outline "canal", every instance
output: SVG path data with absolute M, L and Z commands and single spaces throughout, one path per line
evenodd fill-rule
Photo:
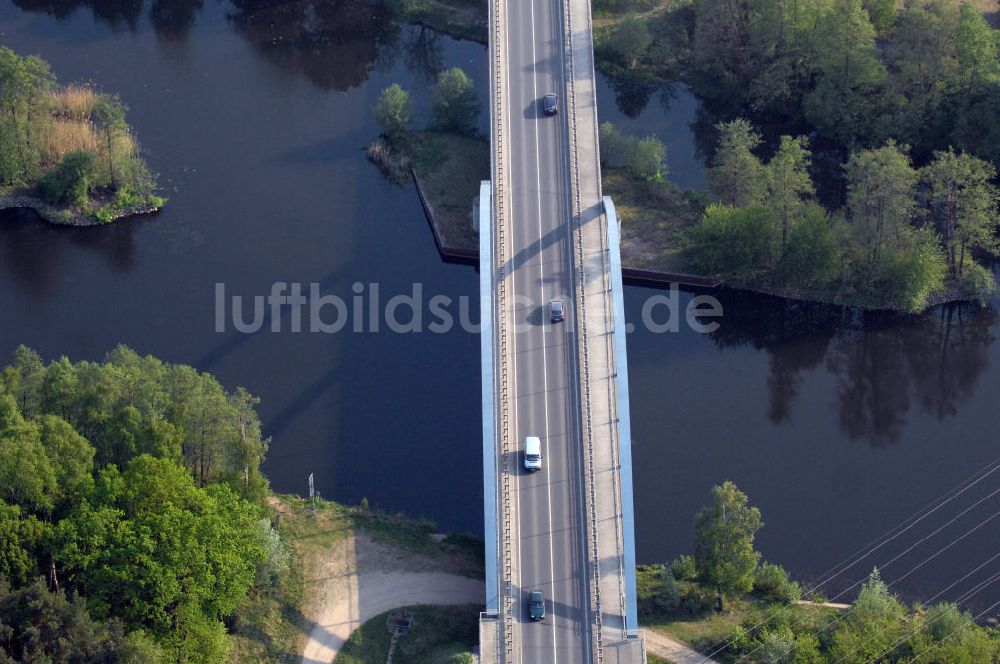
M 366 161 L 363 149 L 377 133 L 370 110 L 381 88 L 399 81 L 426 115 L 429 84 L 440 68 L 460 65 L 476 80 L 482 100 L 486 97 L 484 47 L 398 24 L 370 4 L 358 2 L 37 2 L 0 2 L 0 42 L 22 53 L 41 54 L 63 81 L 88 81 L 121 95 L 131 108 L 129 118 L 171 202 L 159 216 L 95 229 L 58 229 L 12 211 L 0 218 L 0 356 L 24 342 L 50 358 L 99 359 L 117 343 L 214 373 L 230 388 L 241 384 L 262 398 L 260 414 L 273 443 L 264 468 L 276 491 L 303 492 L 311 472 L 323 497 L 433 518 L 442 529 L 475 532 L 482 528 L 478 339 L 457 327 L 446 333 L 294 333 L 280 316 L 255 335 L 216 329 L 216 283 L 230 295 L 267 295 L 275 282 L 311 284 L 346 301 L 409 295 L 418 281 L 424 300 L 442 294 L 477 319 L 477 277 L 473 269 L 440 262 L 413 189 L 390 184 Z M 765 556 L 803 577 L 816 576 L 1000 456 L 997 440 L 1000 349 L 994 309 L 940 308 L 916 319 L 874 315 L 724 291 L 715 293 L 726 312 L 717 333 L 697 334 L 682 323 L 676 333 L 654 334 L 640 324 L 644 304 L 662 291 L 629 287 L 625 309 L 638 330 L 629 337 L 639 561 L 666 561 L 692 549 L 692 517 L 714 484 L 733 479 L 764 512 L 759 545 Z M 992 522 L 960 540 L 961 535 L 998 509 L 990 498 L 891 565 L 883 577 L 893 581 L 944 546 L 953 544 L 898 584 L 910 596 L 928 596 L 999 549 L 1000 531 Z M 702 187 L 703 165 L 690 131 L 698 103 L 682 89 L 623 115 L 610 86 L 601 80 L 599 112 L 627 132 L 658 133 L 667 145 L 672 180 L 683 187 Z M 992 476 L 935 514 L 938 526 L 1000 485 Z M 855 569 L 851 581 L 916 541 L 916 528 Z M 676 295 L 682 308 L 695 293 Z M 918 533 L 932 532 L 929 518 Z

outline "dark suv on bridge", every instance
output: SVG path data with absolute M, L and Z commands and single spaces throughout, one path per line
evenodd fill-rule
M 543 98 L 543 111 L 545 115 L 549 116 L 557 114 L 559 109 L 559 101 L 558 96 L 554 93 L 548 93 Z
M 539 590 L 535 590 L 530 593 L 529 604 L 529 616 L 532 621 L 540 621 L 544 619 L 545 615 L 545 602 L 543 593 Z

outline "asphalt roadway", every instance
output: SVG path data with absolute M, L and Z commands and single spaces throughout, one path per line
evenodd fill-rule
M 511 272 L 515 329 L 513 349 L 514 431 L 519 449 L 514 497 L 517 556 L 515 585 L 521 596 L 515 612 L 521 663 L 577 663 L 591 661 L 589 596 L 587 583 L 578 381 L 576 357 L 570 210 L 562 8 L 557 0 L 508 0 L 506 9 L 507 49 L 508 124 L 511 228 Z M 523 469 L 523 441 L 529 435 L 541 437 L 543 469 L 530 474 Z M 528 596 L 533 589 L 544 591 L 547 617 L 533 624 L 528 615 Z M 550 92 L 560 95 L 559 114 L 544 116 L 541 97 Z M 566 320 L 556 323 L 550 322 L 549 301 L 562 298 L 566 306 Z

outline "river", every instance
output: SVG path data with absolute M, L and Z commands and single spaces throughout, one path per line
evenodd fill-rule
M 362 149 L 377 133 L 370 110 L 381 88 L 398 81 L 412 93 L 422 118 L 427 114 L 429 81 L 440 67 L 463 66 L 486 99 L 484 47 L 393 23 L 385 12 L 359 2 L 55 2 L 0 2 L 0 42 L 20 52 L 43 55 L 62 81 L 89 81 L 121 95 L 131 108 L 129 117 L 171 202 L 158 216 L 92 229 L 53 228 L 21 213 L 0 216 L 0 356 L 25 342 L 48 358 L 98 359 L 117 343 L 214 373 L 229 387 L 243 385 L 262 398 L 260 414 L 273 443 L 264 468 L 276 491 L 303 492 L 310 472 L 322 496 L 432 518 L 442 529 L 479 532 L 482 525 L 478 337 L 456 328 L 447 333 L 293 333 L 287 316 L 255 334 L 216 330 L 216 283 L 230 295 L 267 295 L 275 282 L 311 284 L 350 303 L 358 288 L 367 299 L 376 283 L 382 304 L 420 283 L 425 299 L 437 294 L 469 302 L 469 317 L 478 318 L 476 271 L 440 262 L 413 189 L 389 184 L 366 160 Z M 715 292 L 726 312 L 717 333 L 654 333 L 640 326 L 643 304 L 661 291 L 628 288 L 626 314 L 639 328 L 629 339 L 639 562 L 666 561 L 692 548 L 692 517 L 714 484 L 732 478 L 761 509 L 766 524 L 757 541 L 765 556 L 807 579 L 819 574 L 999 456 L 997 442 L 1000 348 L 995 310 L 951 307 L 909 319 L 793 303 L 728 291 Z M 999 549 L 1000 531 L 991 521 L 964 539 L 958 537 L 998 509 L 992 497 L 888 567 L 883 576 L 892 582 L 949 543 L 953 545 L 895 586 L 910 596 L 929 596 Z M 703 187 L 703 164 L 690 131 L 698 103 L 681 88 L 664 104 L 658 97 L 620 112 L 611 87 L 603 79 L 598 92 L 600 116 L 634 133 L 657 132 L 667 145 L 672 180 L 684 187 Z M 850 582 L 931 531 L 930 518 L 852 570 Z M 940 525 L 1000 485 L 992 476 L 934 514 Z M 696 294 L 678 294 L 682 306 Z

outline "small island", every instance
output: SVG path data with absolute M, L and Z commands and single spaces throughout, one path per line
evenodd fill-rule
M 0 127 L 0 209 L 31 208 L 50 223 L 78 226 L 105 224 L 128 216 L 157 212 L 167 200 L 157 195 L 156 176 L 142 159 L 140 147 L 126 120 L 127 107 L 117 95 L 104 94 L 87 85 L 59 85 L 47 62 L 36 56 L 22 56 L 5 47 L 0 47 L 0 111 L 4 119 Z

